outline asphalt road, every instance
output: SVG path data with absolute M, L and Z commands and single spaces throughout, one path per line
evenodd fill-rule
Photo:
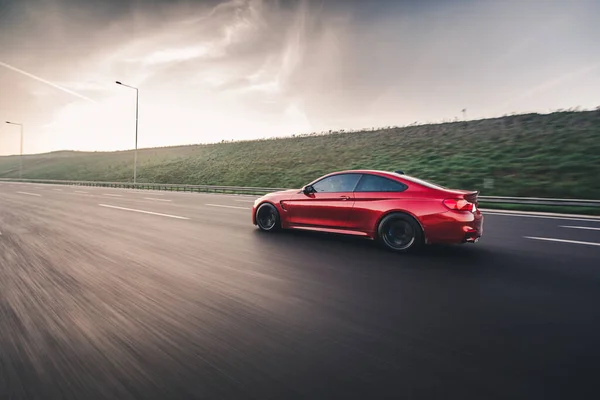
M 249 211 L 253 199 L 244 197 L 8 183 L 0 183 L 0 398 L 126 399 L 131 398 L 183 399 L 190 398 L 223 399 L 381 399 L 586 399 L 597 398 L 600 349 L 600 219 L 544 217 L 486 213 L 484 237 L 475 245 L 433 247 L 412 255 L 394 255 L 362 239 L 298 232 L 263 234 L 252 225 Z

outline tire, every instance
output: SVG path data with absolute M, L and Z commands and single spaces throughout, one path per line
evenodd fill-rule
M 379 242 L 388 250 L 399 253 L 405 253 L 414 250 L 422 245 L 424 236 L 421 226 L 412 216 L 402 213 L 393 213 L 384 217 L 381 221 L 377 230 Z
M 279 230 L 281 225 L 280 221 L 280 217 L 278 211 L 275 206 L 269 203 L 264 203 L 258 207 L 256 213 L 256 222 L 259 229 L 266 232 L 271 232 Z

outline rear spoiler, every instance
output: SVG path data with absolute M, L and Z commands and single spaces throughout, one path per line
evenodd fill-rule
M 477 205 L 478 205 L 478 196 L 480 192 L 481 191 L 470 191 L 464 194 L 464 199 L 468 201 Z

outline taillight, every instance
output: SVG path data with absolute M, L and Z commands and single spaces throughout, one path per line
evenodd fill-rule
M 446 199 L 442 202 L 448 209 L 456 211 L 468 211 L 475 212 L 476 208 L 475 204 L 463 199 L 459 199 L 449 198 L 451 199 Z

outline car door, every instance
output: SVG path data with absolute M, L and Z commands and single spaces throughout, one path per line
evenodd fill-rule
M 402 200 L 405 196 L 404 192 L 408 187 L 404 184 L 395 180 L 382 176 L 374 174 L 363 174 L 354 191 L 354 205 L 350 217 L 350 223 L 348 227 L 349 229 L 365 232 L 371 232 L 382 213 L 387 211 L 393 204 L 397 205 L 402 203 Z
M 307 194 L 301 193 L 297 194 L 290 200 L 284 201 L 282 205 L 287 212 L 290 225 L 345 229 L 350 225 L 349 216 L 354 203 L 354 197 L 353 190 L 362 175 L 355 173 L 347 173 L 328 176 L 314 183 L 312 186 L 316 192 Z

